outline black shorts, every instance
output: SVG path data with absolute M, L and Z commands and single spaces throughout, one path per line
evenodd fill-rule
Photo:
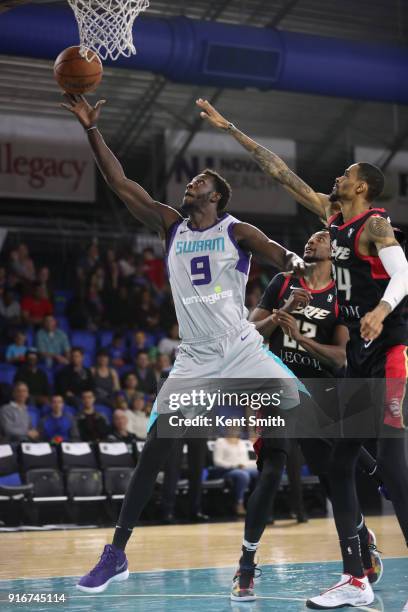
M 407 348 L 406 344 L 390 344 L 387 334 L 383 334 L 373 342 L 366 342 L 361 338 L 359 327 L 350 329 L 350 340 L 347 346 L 347 367 L 345 379 L 341 383 L 339 387 L 339 401 L 343 430 L 345 437 L 377 437 L 385 435 L 390 435 L 390 431 L 402 431 L 407 424 L 407 404 L 406 391 L 408 368 Z
M 285 421 L 285 427 L 279 428 L 261 427 L 257 429 L 258 437 L 254 444 L 254 448 L 257 458 L 257 468 L 262 471 L 263 462 L 266 457 L 270 457 L 275 451 L 281 451 L 289 455 L 293 441 L 302 438 L 315 438 L 320 430 L 317 419 L 318 410 L 312 398 L 306 394 L 300 391 L 300 404 L 296 407 L 290 410 L 284 410 L 274 411 L 274 414 L 281 414 Z M 268 409 L 260 414 L 261 418 L 273 413 Z

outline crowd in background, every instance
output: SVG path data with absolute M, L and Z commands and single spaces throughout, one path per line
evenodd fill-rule
M 26 244 L 22 243 L 8 253 L 0 266 L 0 369 L 5 364 L 9 364 L 7 383 L 3 375 L 0 385 L 0 441 L 46 440 L 57 443 L 63 440 L 95 441 L 113 439 L 128 441 L 145 439 L 148 421 L 159 379 L 167 376 L 175 358 L 180 341 L 173 303 L 163 258 L 157 257 L 152 248 L 145 248 L 141 254 L 130 252 L 120 256 L 110 247 L 101 252 L 97 242 L 92 242 L 74 265 L 74 287 L 61 287 L 58 278 L 52 278 L 49 267 L 34 262 Z M 247 301 L 249 310 L 255 307 L 261 294 L 260 283 L 251 281 Z M 259 269 L 253 274 L 259 277 Z

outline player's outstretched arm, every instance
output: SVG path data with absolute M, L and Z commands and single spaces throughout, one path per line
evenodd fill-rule
M 374 246 L 383 265 L 390 279 L 383 296 L 376 308 L 362 317 L 360 330 L 362 338 L 367 341 L 372 341 L 381 334 L 384 320 L 400 303 L 408 294 L 408 264 L 403 250 L 395 237 L 393 228 L 384 217 L 371 216 L 366 223 L 360 239 L 370 247 Z
M 93 108 L 87 101 L 84 96 L 76 96 L 69 94 L 63 94 L 67 102 L 61 106 L 74 114 L 87 132 L 89 141 L 97 164 L 105 180 L 110 187 L 126 205 L 131 214 L 148 227 L 164 236 L 168 228 L 182 217 L 175 209 L 155 201 L 138 183 L 127 178 L 119 161 L 106 144 L 101 134 L 97 128 L 97 124 L 102 106 L 106 100 L 100 100 Z
M 280 271 L 287 272 L 292 272 L 297 275 L 304 276 L 306 272 L 307 265 L 300 257 L 269 238 L 261 231 L 257 228 L 247 223 L 236 223 L 233 227 L 234 237 L 236 241 L 243 250 L 254 254 L 264 261 L 273 265 Z
M 317 193 L 290 169 L 284 161 L 277 155 L 252 139 L 242 132 L 224 117 L 206 100 L 199 99 L 195 102 L 202 110 L 200 116 L 214 127 L 228 133 L 248 151 L 263 170 L 267 174 L 277 181 L 300 203 L 323 219 L 327 219 L 333 212 L 328 196 L 324 194 Z

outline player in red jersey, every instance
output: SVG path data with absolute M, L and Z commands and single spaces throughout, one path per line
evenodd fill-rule
M 404 302 L 408 292 L 408 263 L 401 247 L 396 239 L 386 211 L 373 207 L 372 203 L 382 192 L 384 185 L 383 173 L 375 166 L 365 162 L 356 163 L 347 168 L 342 176 L 336 179 L 332 193 L 328 195 L 317 193 L 294 173 L 279 157 L 244 134 L 220 114 L 206 100 L 198 100 L 197 104 L 202 109 L 201 116 L 215 127 L 228 133 L 248 151 L 266 173 L 276 179 L 298 201 L 326 222 L 331 235 L 339 305 L 343 318 L 349 329 L 350 339 L 347 348 L 347 377 L 351 379 L 367 379 L 363 395 L 354 380 L 345 385 L 341 399 L 346 437 L 336 440 L 329 472 L 332 491 L 333 510 L 343 558 L 343 573 L 339 582 L 321 595 L 307 600 L 308 607 L 318 609 L 330 609 L 348 605 L 354 606 L 369 605 L 375 599 L 370 584 L 364 574 L 356 525 L 357 501 L 355 487 L 355 467 L 362 443 L 367 436 L 375 436 L 379 439 L 377 460 L 380 474 L 390 494 L 401 529 L 408 546 L 408 462 L 405 449 L 403 411 L 407 373 L 407 358 L 408 331 Z M 365 405 L 371 404 L 371 414 L 359 419 L 360 402 L 363 397 Z M 380 379 L 385 381 L 384 389 L 375 384 Z

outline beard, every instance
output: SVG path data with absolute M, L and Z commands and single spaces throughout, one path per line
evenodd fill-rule
M 314 255 L 305 255 L 303 258 L 304 262 L 307 263 L 315 263 L 322 260 L 322 259 Z

